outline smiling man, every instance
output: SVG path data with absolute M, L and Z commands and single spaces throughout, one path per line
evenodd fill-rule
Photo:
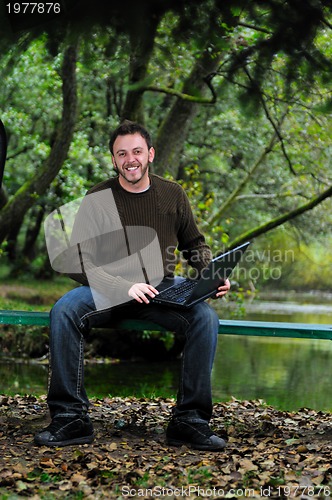
M 107 325 L 111 326 L 119 317 L 149 320 L 183 337 L 185 342 L 181 361 L 179 387 L 176 404 L 166 432 L 167 443 L 172 446 L 187 445 L 198 450 L 217 451 L 224 449 L 226 443 L 211 430 L 209 424 L 212 414 L 211 372 L 215 354 L 219 323 L 217 315 L 207 302 L 201 302 L 188 309 L 164 308 L 150 301 L 158 292 L 149 274 L 160 275 L 162 280 L 173 279 L 176 261 L 174 253 L 176 247 L 199 275 L 211 260 L 211 251 L 197 225 L 186 193 L 179 184 L 151 173 L 149 168 L 155 155 L 149 134 L 145 128 L 136 123 L 125 121 L 112 133 L 109 146 L 117 176 L 103 181 L 89 191 L 82 204 L 92 208 L 78 214 L 74 227 L 75 242 L 81 241 L 80 262 L 82 271 L 71 276 L 83 286 L 71 290 L 54 305 L 50 319 L 50 355 L 51 363 L 50 380 L 47 400 L 52 420 L 51 424 L 35 436 L 36 445 L 56 446 L 89 443 L 94 439 L 93 426 L 88 414 L 89 401 L 84 386 L 84 339 L 92 327 Z M 141 259 L 143 280 L 134 280 L 125 268 L 126 258 L 119 259 L 120 254 L 131 259 L 133 252 L 141 253 L 140 237 L 145 227 L 147 236 L 156 234 L 158 242 L 158 256 L 154 250 L 150 259 Z M 94 255 L 102 252 L 112 254 L 114 244 L 116 249 L 115 265 L 93 265 Z M 117 229 L 104 236 L 105 221 L 114 218 Z M 231 286 L 227 279 L 216 291 L 216 297 L 223 297 Z M 106 296 L 112 302 L 100 308 L 94 299 L 96 295 Z M 124 252 L 119 252 L 119 241 L 123 240 Z M 114 307 L 118 291 L 122 301 Z M 159 266 L 158 274 L 153 270 Z
M 149 188 L 150 183 L 149 174 L 149 163 L 152 163 L 155 155 L 154 147 L 148 145 L 145 138 L 139 132 L 125 136 L 119 135 L 115 140 L 113 144 L 110 144 L 112 155 L 113 164 L 116 171 L 119 175 L 119 184 L 126 190 L 132 192 L 138 192 Z

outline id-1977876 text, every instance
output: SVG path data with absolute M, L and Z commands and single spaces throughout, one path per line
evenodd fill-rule
M 35 14 L 57 14 L 61 13 L 61 3 L 45 2 L 9 2 L 6 6 L 8 14 L 24 14 L 28 15 Z

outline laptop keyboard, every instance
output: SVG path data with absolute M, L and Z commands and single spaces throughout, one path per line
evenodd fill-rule
M 176 302 L 182 303 L 188 298 L 192 291 L 195 286 L 196 286 L 197 282 L 193 280 L 188 280 L 181 283 L 174 285 L 167 289 L 163 291 L 159 294 L 162 299 L 166 299 L 171 301 Z

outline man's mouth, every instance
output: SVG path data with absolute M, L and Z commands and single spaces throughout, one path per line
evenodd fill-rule
M 132 166 L 124 168 L 128 171 L 132 172 L 137 170 L 138 168 L 139 170 L 139 166 Z

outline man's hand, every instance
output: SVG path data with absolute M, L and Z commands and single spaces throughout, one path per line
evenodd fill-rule
M 227 279 L 224 284 L 219 287 L 218 286 L 218 291 L 215 297 L 221 297 L 227 294 L 227 293 L 230 289 L 231 285 L 229 280 Z
M 159 293 L 158 290 L 151 285 L 144 283 L 137 283 L 132 286 L 128 291 L 128 295 L 140 303 L 144 303 L 149 304 L 149 300 L 147 296 L 147 295 L 151 297 L 152 298 Z

